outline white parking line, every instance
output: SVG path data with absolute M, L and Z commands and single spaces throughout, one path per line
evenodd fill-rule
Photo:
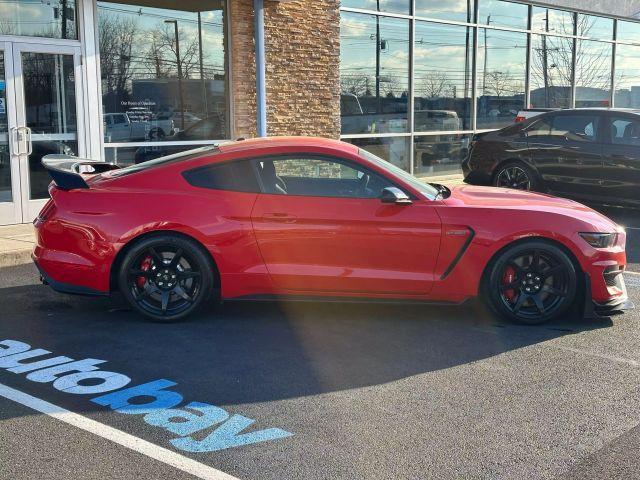
M 0 396 L 52 417 L 71 425 L 118 444 L 178 469 L 189 474 L 205 480 L 238 480 L 238 479 L 221 471 L 159 446 L 109 426 L 103 424 L 40 399 L 2 384 L 0 384 Z

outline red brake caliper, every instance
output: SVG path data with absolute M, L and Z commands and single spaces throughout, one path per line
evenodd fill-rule
M 148 271 L 151 267 L 152 260 L 151 256 L 146 256 L 141 263 L 140 270 L 144 271 Z M 146 282 L 147 281 L 145 277 L 139 277 L 136 279 L 136 283 L 139 288 L 143 288 L 145 286 Z
M 514 267 L 508 266 L 505 270 L 503 275 L 502 282 L 503 285 L 508 285 L 516 280 L 516 273 Z M 512 289 L 508 289 L 510 290 L 505 290 L 503 294 L 507 300 L 511 302 L 515 299 L 516 295 L 516 291 Z

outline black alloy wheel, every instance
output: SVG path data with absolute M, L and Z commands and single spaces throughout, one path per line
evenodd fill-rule
M 557 318 L 567 311 L 574 303 L 578 292 L 577 270 L 570 258 L 561 248 L 544 241 L 533 240 L 513 246 L 501 254 L 492 265 L 485 286 L 485 299 L 491 309 L 505 319 L 526 324 L 540 324 Z
M 196 243 L 188 239 L 169 235 L 161 235 L 147 238 L 138 243 L 128 251 L 122 263 L 119 278 L 120 290 L 133 309 L 152 320 L 168 322 L 182 319 L 194 312 L 211 296 L 213 281 L 213 274 L 206 255 Z
M 536 175 L 531 169 L 524 164 L 519 162 L 509 162 L 499 167 L 494 177 L 494 186 L 498 187 L 507 188 L 530 191 L 531 190 L 538 190 L 538 183 Z

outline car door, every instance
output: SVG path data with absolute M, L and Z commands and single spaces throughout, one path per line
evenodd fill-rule
M 290 156 L 263 158 L 255 161 L 263 192 L 257 198 L 252 214 L 252 223 L 261 254 L 274 284 L 278 290 L 285 292 L 323 292 L 327 294 L 373 294 L 418 295 L 426 294 L 431 290 L 441 235 L 441 222 L 429 200 L 416 199 L 408 205 L 383 204 L 379 198 L 383 188 L 394 185 L 391 181 L 357 164 L 341 159 L 299 154 Z
M 599 131 L 601 123 L 601 115 L 590 111 L 580 112 L 571 111 L 543 115 L 526 130 L 527 142 L 531 161 L 539 173 L 546 186 L 551 190 L 576 196 L 582 196 L 593 188 L 600 186 L 602 170 L 602 145 Z
M 607 132 L 606 145 L 603 156 L 603 169 L 601 195 L 611 201 L 617 203 L 621 200 L 625 202 L 635 202 L 640 203 L 640 116 L 626 113 L 610 112 L 606 117 L 605 132 Z

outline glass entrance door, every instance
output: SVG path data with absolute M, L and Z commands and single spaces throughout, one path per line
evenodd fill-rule
M 6 106 L 5 110 L 6 128 L 0 112 L 0 160 L 4 162 L 6 156 L 8 167 L 4 169 L 5 163 L 0 163 L 0 224 L 29 222 L 33 220 L 48 198 L 47 188 L 51 180 L 41 163 L 42 158 L 47 154 L 62 153 L 79 156 L 84 156 L 84 110 L 82 102 L 81 67 L 80 48 L 71 46 L 5 42 L 3 50 Z M 6 129 L 6 142 L 2 135 Z

